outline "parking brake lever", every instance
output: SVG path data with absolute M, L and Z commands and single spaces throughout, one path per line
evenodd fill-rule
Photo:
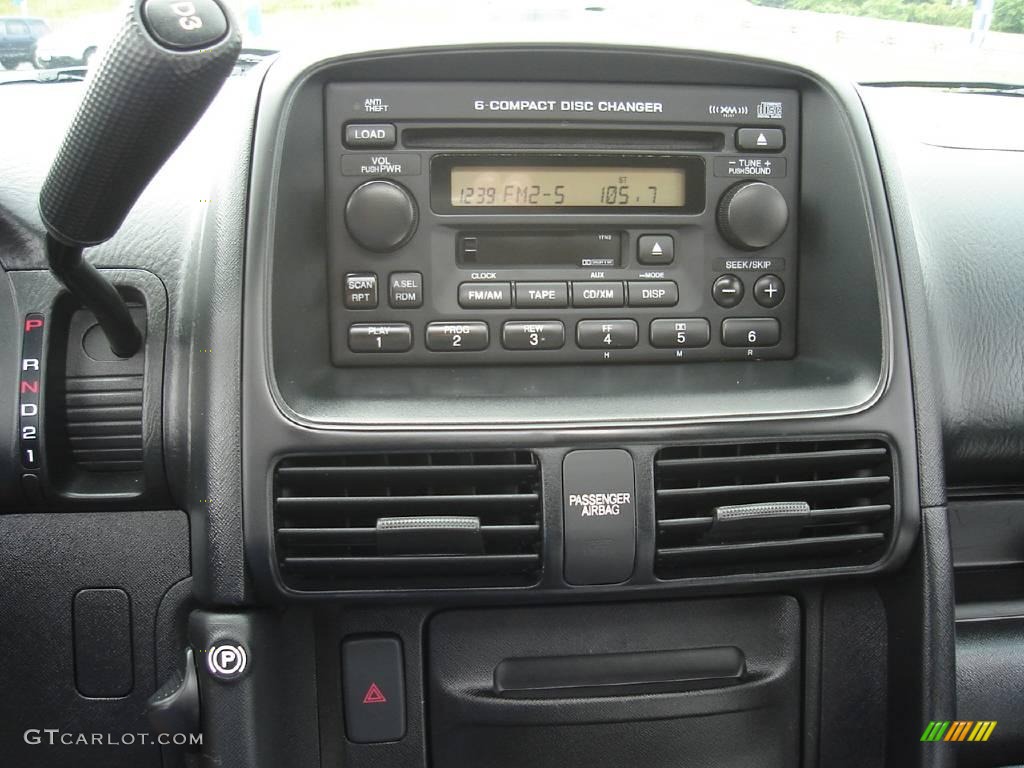
M 118 291 L 82 256 L 83 249 L 106 241 L 116 233 L 140 194 L 201 117 L 233 69 L 241 47 L 240 29 L 221 0 L 132 0 L 123 24 L 91 77 L 81 104 L 41 190 L 39 203 L 42 219 L 47 230 L 47 255 L 52 272 L 83 305 L 94 313 L 115 354 L 129 358 L 139 350 L 143 339 Z

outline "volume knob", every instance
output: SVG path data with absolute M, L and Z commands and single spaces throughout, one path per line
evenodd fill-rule
M 416 229 L 418 217 L 416 204 L 409 192 L 394 182 L 383 180 L 374 180 L 363 183 L 352 192 L 346 204 L 345 213 L 346 224 L 350 234 L 354 240 L 368 250 L 381 253 L 394 251 L 408 241 Z
M 788 206 L 784 197 L 774 186 L 761 182 L 744 182 L 731 187 L 720 200 L 717 219 L 719 230 L 726 241 L 738 248 L 745 250 L 756 250 L 769 246 L 781 237 L 788 223 Z

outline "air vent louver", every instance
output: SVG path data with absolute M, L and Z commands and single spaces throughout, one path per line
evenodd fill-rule
M 873 564 L 886 553 L 892 530 L 894 497 L 892 460 L 888 446 L 877 440 L 848 440 L 844 441 L 724 444 L 663 449 L 655 457 L 656 518 L 656 574 L 664 579 L 772 572 Z
M 541 567 L 541 525 L 540 470 L 536 457 L 530 452 L 469 452 L 453 453 L 354 455 L 283 460 L 275 472 L 274 518 L 276 554 L 282 578 L 289 587 L 302 590 L 403 589 L 530 585 L 538 580 Z

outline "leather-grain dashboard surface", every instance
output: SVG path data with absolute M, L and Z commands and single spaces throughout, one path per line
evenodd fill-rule
M 920 88 L 863 88 L 862 92 L 878 143 L 888 145 L 904 189 L 922 274 L 935 385 L 931 389 L 941 400 L 943 443 L 949 485 L 1019 484 L 1024 468 L 1024 307 L 1024 185 L 1024 140 L 1016 128 L 1024 119 L 1024 100 L 1008 96 L 954 92 Z M 915 304 L 908 302 L 908 312 L 915 311 Z

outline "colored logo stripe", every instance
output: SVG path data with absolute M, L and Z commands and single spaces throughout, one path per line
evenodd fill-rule
M 921 737 L 921 742 L 936 742 L 940 741 L 957 742 L 969 741 L 978 742 L 988 741 L 998 721 L 931 721 L 926 728 Z

